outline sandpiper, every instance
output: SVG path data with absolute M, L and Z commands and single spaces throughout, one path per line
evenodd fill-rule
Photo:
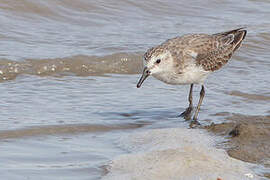
M 205 93 L 204 82 L 209 74 L 219 69 L 228 62 L 232 55 L 241 45 L 246 35 L 247 31 L 243 28 L 233 30 L 210 35 L 208 34 L 190 34 L 172 38 L 157 46 L 149 49 L 144 55 L 144 67 L 142 75 L 136 87 L 139 88 L 147 77 L 151 75 L 160 80 L 168 84 L 181 85 L 190 84 L 190 89 L 188 98 L 189 106 L 181 115 L 187 120 L 191 119 L 193 109 L 192 96 L 193 84 L 201 84 L 200 98 L 193 117 L 193 123 L 198 123 L 197 118 Z

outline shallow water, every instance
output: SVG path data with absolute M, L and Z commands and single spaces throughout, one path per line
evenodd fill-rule
M 108 1 L 66 0 L 61 1 L 51 0 L 0 0 L 0 38 L 1 42 L 0 55 L 0 77 L 1 105 L 0 128 L 0 162 L 1 179 L 99 179 L 106 174 L 106 166 L 110 161 L 130 151 L 118 144 L 120 137 L 150 130 L 170 127 L 187 128 L 189 124 L 176 116 L 187 107 L 188 86 L 176 86 L 166 85 L 153 78 L 147 79 L 142 88 L 137 90 L 136 86 L 142 66 L 141 57 L 145 50 L 169 38 L 188 33 L 204 32 L 213 33 L 244 26 L 248 28 L 248 34 L 242 46 L 225 68 L 209 76 L 206 85 L 206 95 L 199 118 L 203 125 L 228 121 L 227 117 L 233 114 L 242 114 L 247 116 L 258 115 L 265 116 L 270 114 L 269 68 L 270 28 L 270 5 L 269 1 L 241 0 L 236 2 L 231 0 L 217 1 L 213 0 L 205 1 L 192 0 L 188 2 L 172 0 L 166 1 L 150 1 L 112 0 Z M 200 87 L 195 85 L 194 95 L 197 101 Z M 261 168 L 266 174 L 268 169 Z M 257 173 L 261 172 L 259 167 Z

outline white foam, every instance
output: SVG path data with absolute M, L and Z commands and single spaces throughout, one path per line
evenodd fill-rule
M 202 130 L 194 129 L 175 128 L 171 129 L 166 129 L 148 130 L 145 132 L 139 132 L 123 138 L 120 141 L 120 145 L 131 152 L 128 154 L 122 155 L 113 160 L 109 165 L 109 173 L 103 177 L 103 180 L 215 180 L 220 177 L 223 180 L 243 180 L 258 179 L 256 177 L 250 168 L 250 164 L 229 157 L 225 151 L 214 147 L 215 142 L 214 137 L 209 135 Z

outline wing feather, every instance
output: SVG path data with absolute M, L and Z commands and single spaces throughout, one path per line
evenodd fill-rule
M 206 71 L 214 71 L 219 69 L 225 64 L 226 64 L 231 57 L 234 52 L 240 47 L 246 35 L 246 30 L 242 29 L 244 28 L 241 28 L 237 29 L 221 33 L 210 35 L 208 36 L 196 37 L 185 50 L 187 51 L 185 52 L 192 52 L 193 56 L 191 55 L 195 60 L 196 61 L 196 65 L 202 66 Z

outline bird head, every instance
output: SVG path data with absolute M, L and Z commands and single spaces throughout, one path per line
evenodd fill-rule
M 144 61 L 143 59 L 144 65 L 144 67 L 141 78 L 137 84 L 137 88 L 140 88 L 142 84 L 147 77 L 151 75 L 155 76 L 162 73 L 169 71 L 170 71 L 172 64 L 173 64 L 172 59 L 171 53 L 167 50 L 159 46 L 158 47 L 149 49 L 144 55 Z

